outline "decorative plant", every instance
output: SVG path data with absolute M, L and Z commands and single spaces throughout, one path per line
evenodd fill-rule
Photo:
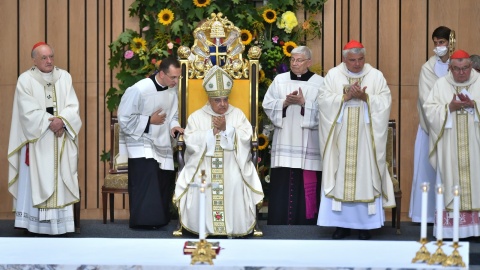
M 211 14 L 220 12 L 240 29 L 242 42 L 245 46 L 246 54 L 251 46 L 259 46 L 262 50 L 260 61 L 261 67 L 259 81 L 259 100 L 262 101 L 265 93 L 275 76 L 289 69 L 289 60 L 291 50 L 299 45 L 305 45 L 307 41 L 321 38 L 321 22 L 314 19 L 316 14 L 322 11 L 325 0 L 305 0 L 301 1 L 287 0 L 272 0 L 264 1 L 264 5 L 257 7 L 258 1 L 246 0 L 148 0 L 134 0 L 129 9 L 129 16 L 139 18 L 139 30 L 128 29 L 119 35 L 117 39 L 109 45 L 111 56 L 108 66 L 117 73 L 118 85 L 109 89 L 106 96 L 109 111 L 115 111 L 125 90 L 130 86 L 153 73 L 163 57 L 170 55 L 175 55 L 179 46 L 186 46 L 191 47 L 193 43 L 193 30 Z M 260 161 L 259 166 L 265 173 L 261 176 L 267 176 L 270 163 L 268 139 L 266 147 L 260 150 Z M 261 112 L 260 119 L 264 119 L 261 123 L 268 126 L 267 117 Z M 320 72 L 322 68 L 315 68 L 314 72 Z M 271 139 L 271 134 L 264 134 L 267 138 Z M 297 14 L 302 14 L 302 19 L 297 18 Z M 247 59 L 246 55 L 242 57 Z

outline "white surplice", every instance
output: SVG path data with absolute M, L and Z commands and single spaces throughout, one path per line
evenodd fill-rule
M 422 192 L 421 185 L 425 182 L 429 183 L 427 210 L 427 222 L 433 223 L 435 219 L 435 171 L 429 161 L 429 144 L 428 129 L 423 108 L 423 105 L 429 94 L 431 89 L 438 78 L 444 76 L 448 71 L 448 60 L 445 64 L 438 56 L 433 56 L 422 66 L 419 79 L 419 94 L 417 102 L 417 109 L 419 117 L 419 125 L 415 141 L 414 156 L 414 169 L 410 201 L 409 216 L 413 222 L 420 222 L 421 218 Z
M 317 225 L 323 226 L 333 226 L 357 229 L 370 229 L 382 227 L 384 220 L 384 212 L 382 207 L 395 207 L 393 185 L 386 164 L 386 147 L 388 122 L 390 113 L 391 97 L 387 83 L 381 72 L 366 63 L 361 74 L 351 74 L 343 63 L 327 72 L 324 85 L 321 89 L 318 101 L 320 112 L 320 145 L 323 156 L 322 198 Z M 358 141 L 356 149 L 355 170 L 355 187 L 346 188 L 346 172 L 353 169 L 347 167 L 346 151 L 349 113 L 352 107 L 358 112 Z M 353 83 L 353 81 L 358 81 L 362 88 L 366 86 L 368 97 L 367 103 L 356 98 L 344 103 L 343 96 L 345 86 Z M 347 198 L 346 193 L 351 194 Z
M 262 104 L 265 112 L 275 128 L 273 133 L 271 157 L 271 168 L 282 167 L 297 168 L 314 171 L 322 171 L 322 163 L 319 151 L 318 134 L 318 105 L 316 101 L 318 94 L 319 88 L 323 83 L 323 78 L 315 73 L 308 81 L 290 80 L 291 72 L 286 72 L 276 76 L 272 84 L 269 88 L 265 96 Z M 291 93 L 301 88 L 305 99 L 304 112 L 303 117 L 301 114 L 302 106 L 298 105 L 290 105 L 286 111 L 286 116 L 283 118 L 283 103 L 287 95 Z

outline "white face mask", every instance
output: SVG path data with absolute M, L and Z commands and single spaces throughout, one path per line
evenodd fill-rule
M 437 47 L 433 50 L 437 56 L 441 57 L 445 55 L 448 51 L 447 47 L 445 46 L 439 46 Z

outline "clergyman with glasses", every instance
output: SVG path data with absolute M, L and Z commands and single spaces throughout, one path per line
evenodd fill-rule
M 118 120 L 120 127 L 120 151 L 125 148 L 128 155 L 128 182 L 130 217 L 129 224 L 130 228 L 149 229 L 156 229 L 170 223 L 170 206 L 175 178 L 173 151 L 171 141 L 176 133 L 184 133 L 178 121 L 178 100 L 177 95 L 178 83 L 181 78 L 181 67 L 179 61 L 173 57 L 168 57 L 161 62 L 157 73 L 139 81 L 127 89 L 122 97 L 118 110 Z
M 472 64 L 469 54 L 462 50 L 458 50 L 451 54 L 448 74 L 437 80 L 423 106 L 428 123 L 430 139 L 430 162 L 437 172 L 437 183 L 443 184 L 444 190 L 444 205 L 449 214 L 444 213 L 443 224 L 443 238 L 453 238 L 453 218 L 450 212 L 453 210 L 454 186 L 459 186 L 460 211 L 459 238 L 476 237 L 480 236 L 480 223 L 479 219 L 480 199 L 480 166 L 476 165 L 480 157 L 480 128 L 479 121 L 480 117 L 477 105 L 480 100 L 480 76 L 478 72 L 472 71 Z
M 342 63 L 329 70 L 325 78 L 325 84 L 320 90 L 318 101 L 320 110 L 320 145 L 323 156 L 323 172 L 320 208 L 318 222 L 318 226 L 337 227 L 332 236 L 333 239 L 341 239 L 350 235 L 351 229 L 359 230 L 358 239 L 367 240 L 371 238 L 371 230 L 384 226 L 385 214 L 383 208 L 395 207 L 393 184 L 389 174 L 386 159 L 387 132 L 391 105 L 391 93 L 382 72 L 367 63 L 365 57 L 366 51 L 362 43 L 352 40 L 345 45 L 342 51 Z
M 269 189 L 268 216 L 267 225 L 314 225 L 317 219 L 319 200 L 318 196 L 321 179 L 322 162 L 320 152 L 318 122 L 319 107 L 317 103 L 317 97 L 324 80 L 322 76 L 316 74 L 308 69 L 313 63 L 311 50 L 305 46 L 300 46 L 291 50 L 290 71 L 277 75 L 268 89 L 263 100 L 263 109 L 274 126 L 271 154 L 271 169 Z

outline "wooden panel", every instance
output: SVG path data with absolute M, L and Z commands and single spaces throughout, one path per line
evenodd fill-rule
M 90 196 L 85 199 L 86 208 L 96 208 L 98 205 L 98 183 L 99 179 L 98 174 L 99 149 L 98 144 L 98 108 L 97 104 L 98 92 L 98 64 L 98 25 L 97 0 L 87 0 L 86 9 L 86 28 L 87 30 L 85 51 L 88 56 L 86 63 L 86 81 L 85 85 L 86 89 L 84 102 L 85 102 L 85 124 L 83 127 L 85 134 L 85 143 L 84 148 L 85 154 L 85 158 L 88 163 L 88 170 L 85 171 L 86 193 L 94 196 Z
M 85 21 L 85 0 L 71 0 L 69 7 L 69 30 L 68 55 L 69 63 L 68 68 L 74 82 L 73 86 L 80 104 L 80 116 L 82 120 L 82 128 L 79 135 L 79 163 L 78 167 L 79 181 L 79 185 L 81 192 L 81 208 L 85 208 L 85 204 L 88 194 L 85 185 L 85 173 L 87 170 L 87 166 L 85 158 L 85 125 L 89 123 L 85 123 L 85 80 L 86 82 L 85 73 L 86 54 L 81 52 L 85 52 L 85 35 L 86 31 L 84 23 L 78 23 Z
M 379 1 L 379 31 L 378 35 L 379 51 L 378 68 L 382 71 L 389 85 L 399 85 L 399 79 L 400 49 L 400 41 L 399 26 L 400 22 L 399 1 Z M 395 101 L 398 103 L 398 95 Z
M 336 0 L 326 1 L 326 3 L 324 6 L 323 32 L 323 39 L 323 52 L 322 57 L 324 76 L 329 70 L 336 65 L 335 60 L 335 55 L 337 51 L 335 50 L 336 38 L 335 23 L 336 25 L 335 18 L 335 10 Z
M 366 59 L 369 64 L 376 68 L 378 68 L 377 54 L 378 50 L 377 45 L 378 28 L 377 17 L 378 19 L 377 10 L 377 0 L 363 0 L 361 1 L 353 1 L 356 2 L 361 2 L 362 6 L 361 7 L 362 14 L 361 15 L 361 41 L 365 48 L 367 53 Z
M 15 90 L 18 65 L 18 46 L 17 39 L 18 25 L 9 23 L 17 20 L 18 13 L 16 1 L 2 1 L 0 4 L 0 25 L 7 25 L 10 27 L 0 27 L 0 35 L 3 39 L 2 46 L 4 53 L 0 67 L 0 74 L 2 74 L 2 78 L 0 81 L 0 93 L 2 93 L 2 98 L 0 98 L 0 107 L 4 113 L 0 126 L 0 154 L 0 182 L 0 208 L 0 212 L 4 212 L 11 213 L 12 205 L 12 197 L 8 191 L 8 162 L 7 158 L 8 146 L 8 140 L 10 131 L 11 115 L 10 113 L 12 109 L 14 92 Z
M 480 26 L 478 22 L 478 18 L 480 7 L 480 1 L 461 1 L 457 3 L 458 7 L 458 25 L 456 29 L 455 29 L 457 37 L 457 48 L 462 49 L 466 51 L 470 54 L 475 54 L 480 55 L 480 35 L 477 33 L 480 33 Z
M 19 20 L 22 22 L 19 26 L 19 54 L 18 56 L 20 60 L 20 73 L 26 70 L 32 66 L 31 51 L 33 45 L 41 40 L 47 42 L 45 30 L 46 27 L 45 22 L 45 0 L 32 1 L 28 0 L 19 0 L 19 11 L 20 9 Z
M 399 150 L 402 150 L 398 153 L 400 158 L 399 161 L 401 165 L 401 186 L 403 198 L 402 199 L 402 207 L 403 211 L 408 213 L 413 174 L 414 147 L 415 143 L 416 134 L 418 127 L 418 116 L 416 108 L 418 85 L 411 86 L 403 85 L 400 100 L 402 108 L 400 117 L 401 121 L 401 125 L 399 129 L 397 128 L 398 135 L 400 138 Z
M 68 70 L 68 30 L 69 32 L 67 20 L 68 10 L 67 1 L 61 0 L 50 0 L 47 2 L 46 19 L 47 17 L 46 28 L 47 40 L 50 45 L 54 48 L 55 58 L 55 65 L 64 69 Z

